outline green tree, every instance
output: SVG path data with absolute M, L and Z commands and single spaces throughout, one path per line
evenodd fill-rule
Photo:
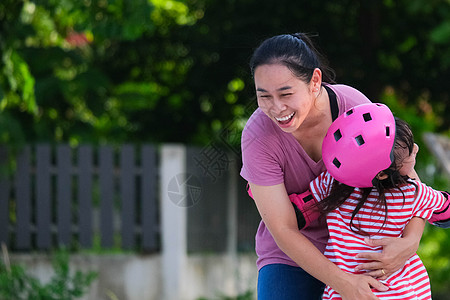
M 126 140 L 143 140 L 156 141 L 179 134 L 172 126 L 165 126 L 175 114 L 167 113 L 168 119 L 157 111 L 181 110 L 180 102 L 186 97 L 187 89 L 182 89 L 177 93 L 177 87 L 182 85 L 188 69 L 192 63 L 186 56 L 186 50 L 182 44 L 170 41 L 167 37 L 168 33 L 182 27 L 192 25 L 201 14 L 191 12 L 184 3 L 177 1 L 144 0 L 128 1 L 109 1 L 104 0 L 90 1 L 20 1 L 8 0 L 0 3 L 1 43 L 3 64 L 0 69 L 0 90 L 2 115 L 0 120 L 1 142 L 15 144 L 26 141 L 68 141 L 74 144 L 81 142 L 118 142 Z M 142 121 L 156 119 L 156 128 L 161 128 L 163 132 L 149 130 Z M 177 124 L 182 124 L 178 117 Z
M 306 1 L 296 2 L 285 0 L 263 3 L 253 0 L 233 1 L 194 0 L 176 1 L 148 0 L 123 1 L 115 0 L 56 1 L 6 0 L 0 4 L 0 39 L 3 63 L 0 67 L 0 91 L 2 112 L 0 121 L 2 142 L 33 141 L 106 142 L 137 141 L 208 143 L 214 135 L 228 129 L 241 129 L 250 111 L 247 107 L 253 100 L 253 86 L 247 65 L 254 47 L 264 38 L 274 34 L 299 31 L 318 33 L 317 41 L 337 71 L 338 81 L 357 87 L 375 101 L 393 90 L 401 105 L 416 107 L 419 118 L 433 111 L 436 131 L 448 131 L 449 95 L 441 79 L 449 77 L 449 3 L 441 0 L 388 1 L 357 1 L 351 0 L 316 2 Z

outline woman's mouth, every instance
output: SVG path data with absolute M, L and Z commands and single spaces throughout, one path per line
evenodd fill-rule
M 288 123 L 290 123 L 292 119 L 295 114 L 295 112 L 292 112 L 292 113 L 286 116 L 280 118 L 276 117 L 275 118 L 277 121 L 279 125 L 283 125 L 285 126 L 290 124 Z

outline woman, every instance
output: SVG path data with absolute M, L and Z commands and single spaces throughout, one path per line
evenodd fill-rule
M 258 256 L 258 299 L 321 299 L 325 283 L 342 295 L 343 299 L 377 299 L 370 289 L 386 290 L 386 287 L 370 276 L 345 273 L 323 255 L 328 236 L 325 222 L 314 221 L 307 229 L 299 231 L 294 210 L 287 194 L 304 192 L 312 180 L 325 170 L 321 157 L 322 141 L 331 123 L 339 114 L 356 105 L 371 102 L 361 93 L 350 86 L 329 84 L 334 81 L 308 37 L 302 34 L 276 36 L 266 40 L 255 50 L 250 65 L 254 80 L 259 108 L 253 114 L 247 123 L 242 135 L 242 152 L 243 166 L 240 175 L 248 181 L 258 210 L 262 218 L 256 237 L 256 252 Z M 358 267 L 362 269 L 372 270 L 367 274 L 378 273 L 381 268 L 388 275 L 399 269 L 417 250 L 424 224 L 411 222 L 407 227 L 402 238 L 393 238 L 367 242 L 373 246 L 383 246 L 383 253 L 364 253 L 359 256 L 372 261 Z

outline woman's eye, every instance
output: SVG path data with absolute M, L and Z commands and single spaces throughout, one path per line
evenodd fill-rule
M 284 97 L 287 97 L 292 95 L 292 93 L 285 93 L 280 96 Z

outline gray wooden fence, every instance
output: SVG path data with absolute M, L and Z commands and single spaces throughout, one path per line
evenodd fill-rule
M 179 145 L 184 151 L 182 172 L 167 170 L 163 172 L 164 159 L 171 161 L 172 157 L 163 154 L 165 146 L 143 145 L 98 146 L 84 145 L 79 146 L 39 144 L 25 146 L 19 153 L 11 154 L 7 147 L 0 147 L 0 162 L 12 157 L 15 164 L 11 167 L 12 171 L 0 173 L 0 242 L 5 243 L 11 251 L 46 250 L 63 246 L 72 249 L 115 249 L 148 252 L 161 251 L 163 234 L 171 234 L 161 226 L 161 212 L 166 197 L 170 204 L 165 208 L 174 211 L 179 207 L 186 209 L 186 239 L 188 252 L 223 252 L 233 248 L 239 251 L 254 251 L 254 235 L 260 219 L 253 202 L 248 196 L 245 189 L 246 183 L 239 175 L 240 157 L 212 144 L 204 148 Z M 190 201 L 179 203 L 178 197 L 186 196 L 176 190 L 183 187 L 170 185 L 186 174 L 194 181 L 178 183 L 189 185 L 188 193 L 197 192 L 184 198 Z M 161 179 L 161 174 L 168 173 L 169 185 Z
M 140 147 L 125 144 L 119 147 L 105 146 L 96 147 L 85 145 L 73 148 L 68 145 L 56 145 L 41 144 L 34 146 L 25 146 L 16 156 L 14 170 L 12 175 L 3 174 L 0 180 L 0 240 L 13 250 L 44 250 L 62 246 L 80 248 L 91 248 L 96 242 L 103 248 L 117 247 L 148 252 L 157 251 L 159 247 L 159 232 L 157 196 L 157 180 L 156 151 L 154 145 L 144 145 Z M 0 159 L 6 161 L 10 153 L 4 146 L 0 151 Z

